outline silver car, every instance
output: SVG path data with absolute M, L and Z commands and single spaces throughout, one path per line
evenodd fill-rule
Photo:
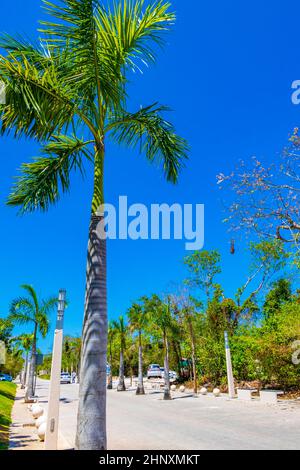
M 68 373 L 61 373 L 60 382 L 62 384 L 71 384 L 72 382 L 71 375 Z
M 150 364 L 147 370 L 147 377 L 148 379 L 153 378 L 162 378 L 163 376 L 163 372 L 162 374 L 161 367 L 157 364 Z

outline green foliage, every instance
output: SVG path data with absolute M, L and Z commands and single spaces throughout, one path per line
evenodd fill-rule
M 11 375 L 15 379 L 20 372 L 21 372 L 24 362 L 23 358 L 22 357 L 22 351 L 18 350 L 20 351 L 8 351 L 6 354 L 6 360 L 5 364 L 0 366 L 0 369 L 2 373 L 6 373 Z
M 34 162 L 22 164 L 20 171 L 21 175 L 17 179 L 8 200 L 8 205 L 22 207 L 21 212 L 29 212 L 38 209 L 46 211 L 50 205 L 55 203 L 60 198 L 60 187 L 62 192 L 68 192 L 70 185 L 70 174 L 73 168 L 79 170 L 83 176 L 84 172 L 82 155 L 91 158 L 90 153 L 84 148 L 90 143 L 79 139 L 74 136 L 61 136 L 53 136 L 49 142 L 44 146 L 41 152 L 45 156 L 36 158 Z
M 16 384 L 12 383 L 4 382 L 0 382 L 0 450 L 5 450 L 8 448 L 9 438 L 9 427 L 11 423 L 11 413 L 14 401 L 16 390 Z
M 167 297 L 165 301 L 157 295 L 142 298 L 139 304 L 133 304 L 129 312 L 129 318 L 136 323 L 143 332 L 144 360 L 145 366 L 151 363 L 163 364 L 163 335 L 167 334 L 170 351 L 170 368 L 184 375 L 182 368 L 182 358 L 186 359 L 188 370 L 184 370 L 191 376 L 191 360 L 194 348 L 197 372 L 200 383 L 210 383 L 214 385 L 226 385 L 226 366 L 224 336 L 224 331 L 228 331 L 231 350 L 234 376 L 239 383 L 255 381 L 263 386 L 267 385 L 287 389 L 299 388 L 300 378 L 300 366 L 292 358 L 300 359 L 300 293 L 298 289 L 294 294 L 289 279 L 280 278 L 270 285 L 271 278 L 284 268 L 288 259 L 281 243 L 271 241 L 251 245 L 252 263 L 248 277 L 233 299 L 226 297 L 221 286 L 214 283 L 214 276 L 220 272 L 220 257 L 218 252 L 195 252 L 184 260 L 191 274 L 189 280 L 192 287 L 197 287 L 197 298 L 185 291 Z M 142 310 L 148 315 L 148 322 L 143 326 L 138 323 Z M 137 364 L 137 349 L 132 342 L 132 350 Z M 264 300 L 258 297 L 258 293 L 264 294 Z
M 213 284 L 215 276 L 221 272 L 220 262 L 221 258 L 219 252 L 216 250 L 210 251 L 204 250 L 202 251 L 196 251 L 189 256 L 185 257 L 184 262 L 188 269 L 190 276 L 187 280 L 187 283 L 193 287 L 203 289 L 208 297 Z
M 273 282 L 272 289 L 267 293 L 265 301 L 263 307 L 263 313 L 267 323 L 271 322 L 272 317 L 277 313 L 283 303 L 290 301 L 292 299 L 291 282 L 286 279 L 280 279 L 274 283 Z
M 9 319 L 5 318 L 0 318 L 0 341 L 4 341 L 4 342 L 8 347 L 9 341 L 11 337 L 13 326 L 12 322 Z
M 169 11 L 170 3 L 159 1 L 146 6 L 144 0 L 120 0 L 107 7 L 97 0 L 58 0 L 54 2 L 43 0 L 44 8 L 50 19 L 42 22 L 42 36 L 38 44 L 4 35 L 0 39 L 0 45 L 6 51 L 6 55 L 0 55 L 0 79 L 6 84 L 6 104 L 0 105 L 1 134 L 14 133 L 15 137 L 29 137 L 37 140 L 42 144 L 41 155 L 28 164 L 22 164 L 7 204 L 20 207 L 20 212 L 39 210 L 45 211 L 60 199 L 60 194 L 68 191 L 70 187 L 70 173 L 78 169 L 83 175 L 88 161 L 92 160 L 96 179 L 103 182 L 104 141 L 108 138 L 131 147 L 136 147 L 143 151 L 150 162 L 158 162 L 169 181 L 175 183 L 186 158 L 188 149 L 187 142 L 176 134 L 173 126 L 162 115 L 168 108 L 157 104 L 142 108 L 133 113 L 126 111 L 126 76 L 129 70 L 139 70 L 141 66 L 154 62 L 157 47 L 164 44 L 163 34 L 169 30 L 175 19 L 175 14 Z M 95 213 L 104 201 L 99 182 L 95 187 L 92 209 Z M 92 140 L 86 141 L 81 137 L 88 132 Z
M 112 131 L 112 138 L 119 144 L 125 144 L 130 148 L 139 148 L 146 156 L 150 162 L 157 162 L 162 165 L 167 180 L 176 183 L 178 174 L 182 167 L 184 158 L 187 158 L 187 152 L 188 148 L 185 140 L 176 135 L 174 128 L 171 123 L 166 121 L 161 114 L 169 109 L 167 107 L 154 104 L 148 107 L 142 108 L 137 113 L 127 113 L 123 112 L 123 114 L 114 116 L 113 123 L 107 127 Z

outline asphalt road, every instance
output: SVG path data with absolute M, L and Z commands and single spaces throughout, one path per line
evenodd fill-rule
M 196 450 L 215 449 L 300 449 L 300 402 L 282 402 L 276 405 L 270 405 L 262 404 L 257 401 L 249 402 L 241 402 L 237 400 L 229 400 L 224 396 L 217 398 L 210 396 L 203 396 L 195 397 L 185 394 L 175 393 L 173 401 L 162 401 L 162 393 L 150 389 L 146 396 L 136 396 L 134 391 L 119 392 L 113 390 L 108 392 L 107 420 L 108 428 L 108 450 L 118 449 L 123 450 L 141 449 L 145 450 L 158 449 Z M 78 385 L 61 385 L 60 426 L 60 431 L 70 448 L 74 447 L 78 401 Z M 47 407 L 49 381 L 38 380 L 37 387 L 37 393 L 42 406 Z

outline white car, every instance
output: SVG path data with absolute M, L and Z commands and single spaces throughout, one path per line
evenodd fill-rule
M 150 364 L 150 365 L 147 370 L 147 377 L 148 379 L 153 378 L 162 378 L 163 376 L 160 366 L 157 364 Z
M 72 382 L 71 375 L 68 373 L 61 373 L 60 382 L 62 384 L 71 384 Z
M 174 381 L 178 379 L 178 375 L 175 371 L 171 371 L 170 369 L 169 374 L 170 380 L 174 380 Z
M 173 381 L 177 380 L 178 376 L 176 372 L 171 370 L 169 370 L 169 377 L 171 381 Z M 164 378 L 164 368 L 161 368 L 161 378 Z

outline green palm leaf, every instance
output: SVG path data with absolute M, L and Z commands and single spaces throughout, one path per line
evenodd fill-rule
M 157 45 L 162 46 L 164 43 L 162 33 L 168 31 L 175 19 L 174 13 L 167 12 L 171 4 L 160 1 L 156 1 L 144 8 L 144 0 L 138 1 L 124 0 L 120 2 L 113 2 L 113 6 L 106 9 L 102 6 L 98 8 L 99 28 L 101 40 L 101 48 L 105 48 L 108 51 L 113 51 L 116 63 L 120 68 L 124 65 L 131 67 L 134 70 L 139 69 L 140 65 L 155 61 L 155 50 L 153 46 Z
M 0 79 L 6 84 L 6 104 L 0 106 L 1 129 L 2 134 L 14 131 L 15 136 L 23 136 L 35 138 L 39 140 L 46 140 L 55 132 L 60 133 L 65 126 L 71 124 L 78 110 L 78 97 L 74 88 L 70 83 L 64 80 L 63 76 L 59 71 L 59 65 L 52 61 L 49 65 L 49 60 L 32 63 L 32 55 L 28 58 L 24 56 L 19 57 L 17 53 L 6 57 L 0 56 Z
M 9 315 L 8 318 L 12 323 L 15 323 L 20 325 L 24 325 L 29 323 L 34 322 L 35 306 L 28 298 L 20 297 L 15 299 L 11 302 Z
M 21 207 L 21 212 L 29 212 L 38 209 L 45 211 L 49 205 L 54 203 L 60 198 L 60 189 L 64 192 L 69 191 L 70 181 L 70 174 L 73 169 L 77 169 L 84 175 L 83 161 L 82 156 L 90 160 L 91 156 L 86 147 L 90 143 L 79 139 L 74 136 L 70 137 L 61 135 L 59 136 L 54 136 L 50 142 L 41 150 L 45 156 L 36 158 L 32 163 L 23 164 L 21 167 L 21 174 L 18 178 L 9 197 L 8 202 L 9 205 Z
M 123 77 L 120 72 L 115 66 L 111 52 L 102 47 L 99 47 L 100 40 L 98 10 L 99 2 L 92 0 L 59 0 L 55 3 L 51 2 L 47 0 L 43 0 L 45 10 L 54 20 L 40 22 L 44 26 L 41 30 L 45 36 L 45 41 L 48 47 L 52 49 L 55 53 L 68 47 L 72 50 L 72 64 L 70 68 L 71 77 L 74 72 L 78 79 L 78 73 L 84 81 L 85 86 L 81 90 L 89 97 L 91 102 L 97 96 L 99 106 L 103 100 L 107 104 L 118 106 L 124 97 Z
M 133 114 L 125 112 L 118 116 L 113 116 L 111 124 L 108 125 L 107 130 L 110 130 L 112 138 L 119 144 L 125 144 L 131 148 L 139 147 L 141 152 L 145 153 L 147 157 L 151 162 L 156 161 L 162 165 L 165 174 L 168 181 L 175 183 L 177 180 L 179 172 L 183 165 L 183 161 L 187 156 L 188 147 L 187 142 L 176 134 L 173 125 L 162 117 L 162 113 L 168 110 L 168 108 L 156 104 L 140 109 L 138 112 Z

